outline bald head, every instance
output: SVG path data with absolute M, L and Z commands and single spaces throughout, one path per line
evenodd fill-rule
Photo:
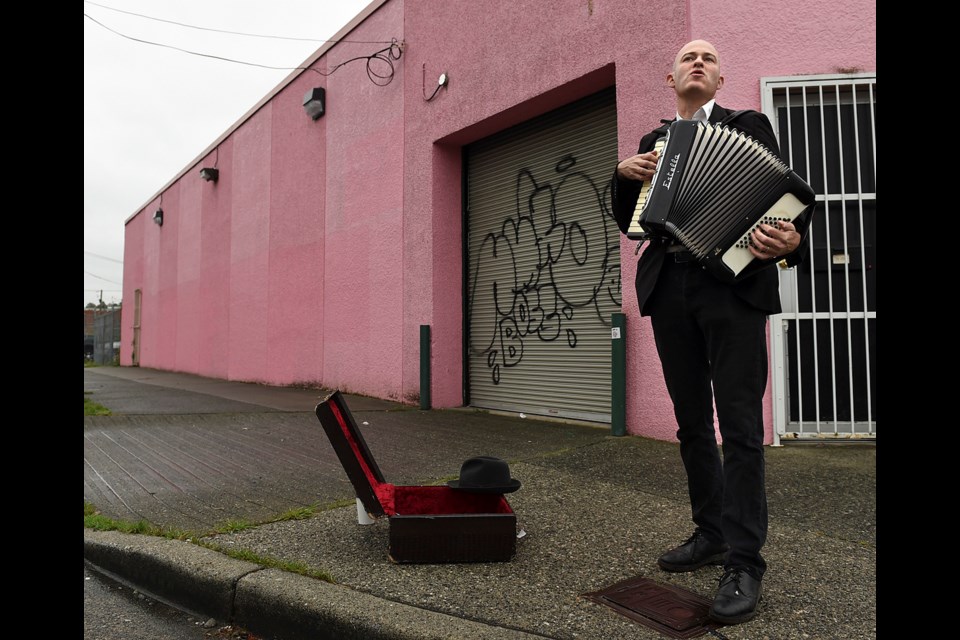
M 719 60 L 719 55 L 715 47 L 709 42 L 705 40 L 693 40 L 682 47 L 676 55 L 673 67 L 674 74 L 677 70 L 680 62 L 685 55 L 692 53 L 700 52 L 709 53 L 713 56 L 715 60 Z
M 677 54 L 671 73 L 667 77 L 667 84 L 676 92 L 678 109 L 682 117 L 689 117 L 701 106 L 715 97 L 717 91 L 722 87 L 724 79 L 720 72 L 718 52 L 712 44 L 704 40 L 694 40 L 683 46 Z

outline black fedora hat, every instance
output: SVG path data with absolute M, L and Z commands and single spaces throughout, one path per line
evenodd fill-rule
M 513 492 L 520 488 L 521 484 L 519 480 L 511 478 L 508 463 L 502 459 L 488 456 L 480 456 L 467 459 L 461 467 L 459 480 L 454 480 L 447 483 L 449 487 L 459 490 L 480 493 L 508 493 Z

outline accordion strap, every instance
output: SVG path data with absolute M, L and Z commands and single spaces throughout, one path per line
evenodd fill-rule
M 743 110 L 738 110 L 728 114 L 728 115 L 721 120 L 720 124 L 721 126 L 729 124 L 741 116 L 747 113 L 755 111 L 751 109 L 741 109 Z
M 752 109 L 743 109 L 728 113 L 719 123 L 721 126 L 729 124 L 741 116 L 747 113 L 756 111 Z M 652 131 L 662 136 L 666 134 L 671 124 L 677 120 L 673 119 L 660 119 L 661 125 L 662 126 Z

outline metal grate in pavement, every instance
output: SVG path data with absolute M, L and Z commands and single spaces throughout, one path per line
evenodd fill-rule
M 673 638 L 696 638 L 724 625 L 708 619 L 708 613 L 713 601 L 683 588 L 658 583 L 648 578 L 636 577 L 615 584 L 599 591 L 582 594 L 585 598 L 610 607 L 622 615 Z

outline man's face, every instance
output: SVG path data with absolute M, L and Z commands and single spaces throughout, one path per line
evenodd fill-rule
M 667 85 L 674 89 L 678 96 L 689 98 L 701 98 L 706 102 L 715 96 L 716 92 L 723 84 L 723 77 L 720 73 L 717 51 L 709 42 L 698 40 L 687 44 L 680 50 L 675 61 L 672 73 L 667 75 Z

